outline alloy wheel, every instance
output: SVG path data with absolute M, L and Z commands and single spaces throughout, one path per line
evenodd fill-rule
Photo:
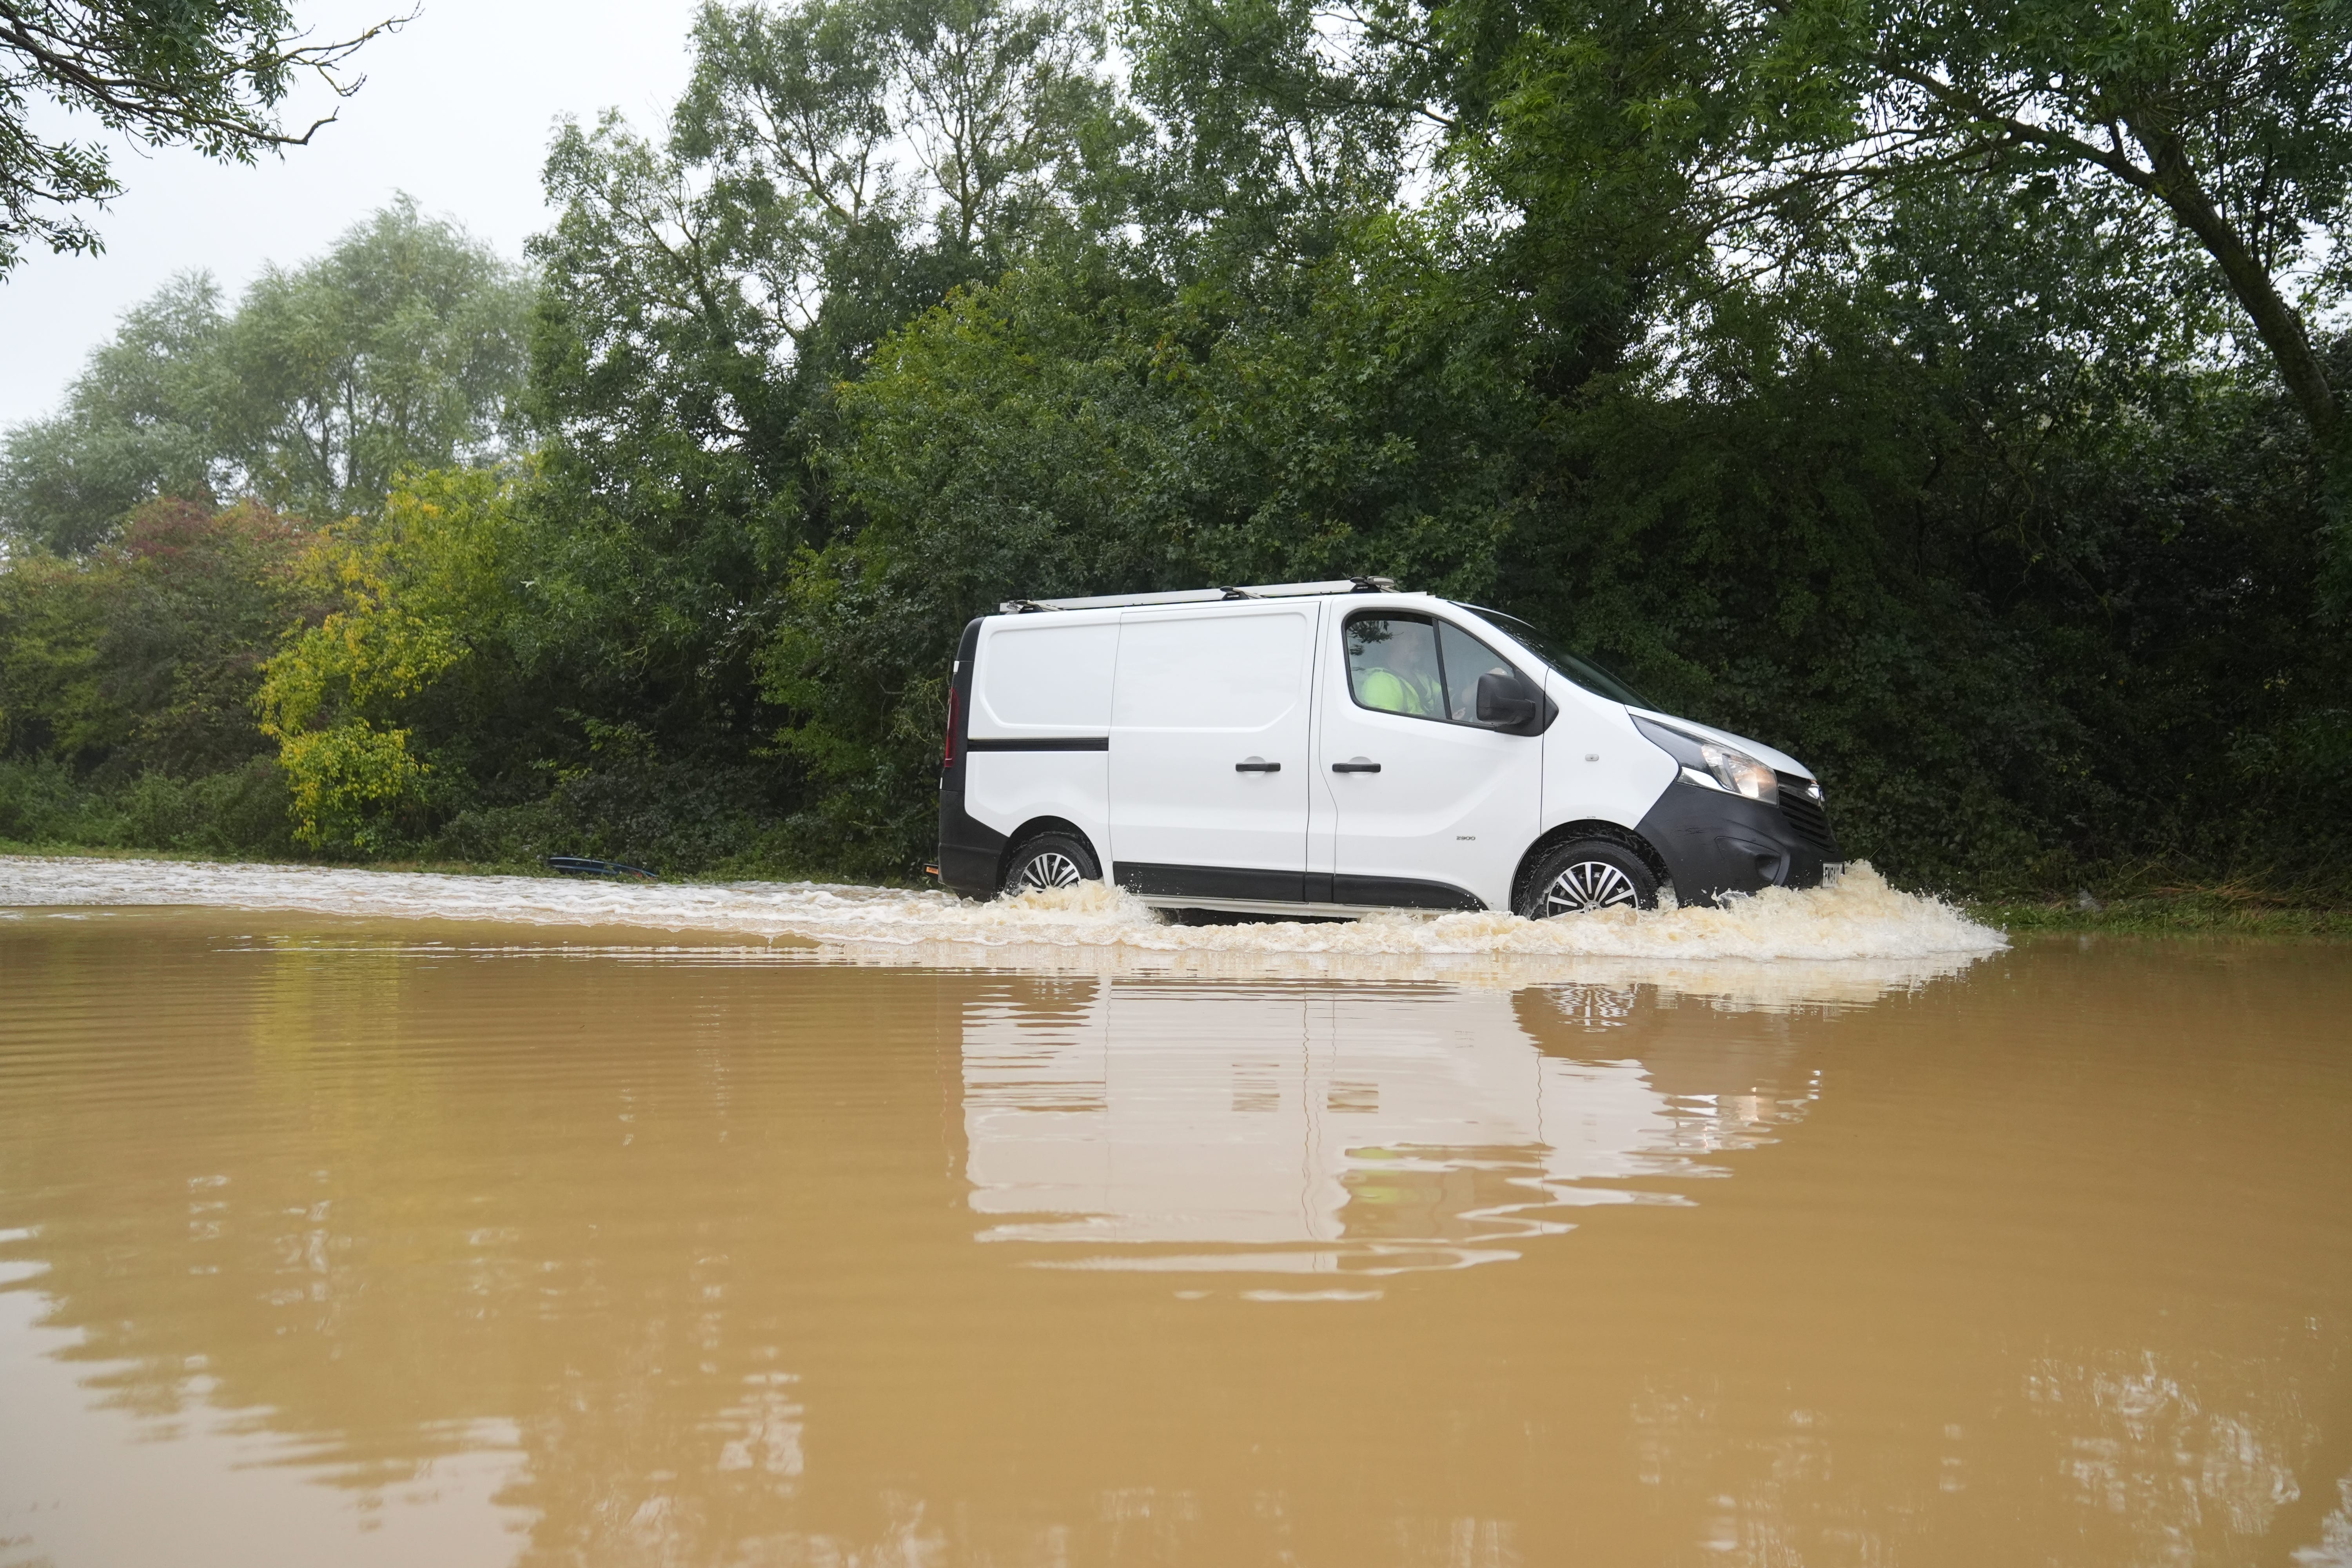
M 1603 860 L 1578 861 L 1562 869 L 1545 893 L 1545 915 L 1549 917 L 1618 906 L 1638 906 L 1639 897 L 1633 882 L 1621 868 Z
M 1084 879 L 1081 869 L 1072 858 L 1058 851 L 1048 850 L 1032 858 L 1024 866 L 1015 880 L 1017 887 L 1024 889 L 1047 889 L 1071 887 Z

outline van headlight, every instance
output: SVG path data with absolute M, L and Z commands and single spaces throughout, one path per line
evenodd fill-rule
M 1719 790 L 1767 804 L 1778 804 L 1779 785 L 1777 775 L 1769 765 L 1742 751 L 1637 715 L 1631 716 L 1637 729 L 1680 764 L 1680 780 L 1696 787 Z
M 1702 742 L 1699 748 L 1700 758 L 1706 772 L 1721 788 L 1769 805 L 1777 802 L 1779 783 L 1773 771 L 1760 761 L 1739 751 L 1710 742 Z

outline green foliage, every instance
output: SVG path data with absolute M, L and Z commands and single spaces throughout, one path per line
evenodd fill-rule
M 298 851 L 290 834 L 285 777 L 269 759 L 257 758 L 244 766 L 188 780 L 152 771 L 109 786 L 95 785 L 52 759 L 0 758 L 0 842 L 81 848 L 142 849 L 231 858 L 292 858 Z
M 268 269 L 232 312 L 223 312 L 218 288 L 205 275 L 184 276 L 127 315 L 114 340 L 95 352 L 58 415 L 15 427 L 0 439 L 0 538 L 64 554 L 82 553 L 111 537 L 136 505 L 167 496 L 211 505 L 218 496 L 247 494 L 306 516 L 328 519 L 373 508 L 402 469 L 496 458 L 514 431 L 530 294 L 525 281 L 485 247 L 446 223 L 423 218 L 404 195 L 344 236 L 328 254 L 293 270 Z
M 527 506 L 535 613 L 516 645 L 530 675 L 558 688 L 542 709 L 640 725 L 663 757 L 764 779 L 751 822 L 797 815 L 794 842 L 823 864 L 851 856 L 821 824 L 847 807 L 796 795 L 814 740 L 769 756 L 775 721 L 756 662 L 787 607 L 794 559 L 832 542 L 836 497 L 815 456 L 840 384 L 856 380 L 876 342 L 962 284 L 991 278 L 1029 249 L 1075 244 L 1072 215 L 1090 201 L 1098 155 L 1130 132 L 1100 74 L 1100 26 L 1080 7 L 989 0 L 824 0 L 789 7 L 707 5 L 695 25 L 696 73 L 663 141 L 638 135 L 614 117 L 560 133 L 546 174 L 562 216 L 531 249 L 546 280 L 533 334 L 532 412 L 545 436 L 541 477 Z M 538 736 L 540 775 L 576 765 L 577 730 Z
M 1369 30 L 1343 34 L 1339 18 L 1302 0 L 1130 0 L 1122 9 L 1122 41 L 1134 61 L 1131 87 L 1150 118 L 1150 133 L 1134 137 L 1120 184 L 1140 224 L 1133 243 L 1155 269 L 1179 280 L 1208 279 L 1252 296 L 1285 293 L 1292 269 L 1327 255 L 1353 223 L 1391 209 L 1396 191 L 1411 171 L 1414 78 L 1426 56 L 1376 44 L 1396 19 L 1381 16 Z
M 1751 161 L 1779 164 L 1780 197 L 1816 209 L 1824 200 L 1865 201 L 1906 186 L 1948 187 L 1956 166 L 2011 182 L 2089 180 L 2172 218 L 2178 239 L 2200 248 L 2269 351 L 2282 381 L 2316 432 L 2332 437 L 2336 400 L 2289 282 L 2315 244 L 2330 245 L 2352 203 L 2352 7 L 2293 0 L 2251 0 L 2192 7 L 2116 7 L 2076 0 L 2034 0 L 1995 8 L 1958 5 L 1791 5 L 1761 35 Z
M 2076 900 L 1971 903 L 1968 914 L 2014 936 L 2031 937 L 2063 934 L 2081 942 L 2094 938 L 2202 938 L 2346 941 L 2352 938 L 2352 912 L 2322 890 L 2306 902 L 2296 901 L 2298 895 L 2234 884 L 2210 886 L 2169 886 L 2085 904 Z
M 16 265 L 28 238 L 61 252 L 98 250 L 100 240 L 75 208 L 101 204 L 121 191 L 105 148 L 95 142 L 53 139 L 46 124 L 57 107 L 77 111 L 146 146 L 188 146 L 212 159 L 250 163 L 259 150 L 306 142 L 317 125 L 296 131 L 279 121 L 277 108 L 298 76 L 314 76 L 341 97 L 357 89 L 340 69 L 368 39 L 399 24 L 386 21 L 342 41 L 313 43 L 281 0 L 136 0 L 131 4 L 98 4 L 86 0 L 13 0 L 0 14 L 0 276 Z
M 234 395 L 224 384 L 220 346 L 225 323 L 216 286 L 206 274 L 183 275 L 125 316 L 113 340 L 94 352 L 58 415 L 15 427 L 0 439 L 0 536 L 72 556 L 98 546 L 139 504 L 165 495 L 209 502 L 224 487 L 228 440 L 219 428 L 223 405 Z
M 1721 286 L 1775 289 L 1869 264 L 1888 219 L 1952 203 L 1973 211 L 1989 199 L 2058 252 L 2101 227 L 2134 282 L 2172 285 L 2158 319 L 2228 311 L 2196 322 L 2210 365 L 2239 352 L 2221 328 L 2259 353 L 2308 429 L 2306 460 L 2321 472 L 2324 612 L 2352 607 L 2352 435 L 2317 328 L 2343 287 L 2342 236 L 2352 211 L 2352 7 L 2293 0 L 2240 0 L 2186 8 L 2053 0 L 2002 5 L 1797 0 L 1763 8 L 1696 0 L 1628 7 L 1613 0 L 1479 0 L 1404 37 L 1459 63 L 1438 89 L 1459 108 L 1451 153 L 1520 216 L 1536 288 L 1627 303 L 1634 316 L 1705 303 Z M 2075 289 L 2103 292 L 2110 274 L 2043 267 L 2041 297 L 2062 311 Z M 2115 312 L 2096 331 L 2135 336 L 2143 318 Z M 1483 58 L 1464 41 L 1514 34 L 1511 46 Z
M 1131 78 L 1115 86 L 1094 14 L 1045 0 L 804 0 L 705 6 L 691 88 L 657 135 L 610 117 L 557 136 L 520 410 L 532 459 L 486 472 L 509 434 L 514 283 L 463 239 L 396 207 L 322 263 L 267 280 L 231 316 L 194 279 L 128 321 L 58 416 L 9 437 L 0 517 L 21 547 L 0 577 L 0 834 L 510 864 L 584 852 L 683 871 L 805 870 L 907 878 L 927 858 L 948 662 L 962 624 L 1005 598 L 1377 573 L 1520 616 L 1690 713 L 1786 746 L 1822 771 L 1844 847 L 1912 883 L 1990 896 L 2181 883 L 2338 898 L 2352 859 L 2352 648 L 2324 626 L 2337 490 L 2322 404 L 2352 364 L 2352 342 L 2308 336 L 2338 305 L 2347 115 L 2336 15 L 2244 5 L 2174 18 L 2050 3 L 2011 12 L 1606 0 L 1376 0 L 1341 15 L 1277 0 L 1135 0 L 1115 18 Z M 156 496 L 251 491 L 347 521 L 303 533 L 264 511 L 128 511 Z
M 803 853 L 810 847 L 795 844 L 773 804 L 772 767 L 756 764 L 717 768 L 698 763 L 624 759 L 562 775 L 543 795 L 510 805 L 476 805 L 461 811 L 417 847 L 436 859 L 533 865 L 553 853 L 583 855 L 657 868 L 666 874 L 791 874 L 816 868 L 837 874 L 849 868 L 839 857 Z
M 84 843 L 98 844 L 106 829 L 92 830 L 89 803 L 71 769 L 53 758 L 0 757 L 0 841 Z
M 407 729 L 379 729 L 364 717 L 352 717 L 316 731 L 268 731 L 281 740 L 279 762 L 289 781 L 296 839 L 310 848 L 336 851 L 382 852 L 403 843 L 397 818 L 422 800 L 431 766 L 410 752 Z
M 1081 270 L 1034 267 L 954 298 L 883 344 L 865 378 L 841 389 L 828 472 L 862 526 L 797 560 L 761 665 L 768 700 L 787 714 L 778 740 L 823 789 L 811 830 L 872 868 L 903 872 L 928 854 L 927 787 L 943 715 L 943 672 L 964 619 L 1006 598 L 1381 572 L 1471 596 L 1490 591 L 1514 504 L 1512 445 L 1533 419 L 1517 384 L 1494 373 L 1513 361 L 1508 331 L 1440 230 L 1376 219 L 1306 279 L 1304 313 L 1276 316 L 1202 289 L 1174 299 L 1108 292 Z
M 334 605 L 317 624 L 299 632 L 268 665 L 256 700 L 262 732 L 278 742 L 278 760 L 290 784 L 296 839 L 316 849 L 383 851 L 413 837 L 413 821 L 428 802 L 436 765 L 412 748 L 413 731 L 399 721 L 415 702 L 498 635 L 510 592 L 504 577 L 513 529 L 507 487 L 494 475 L 476 469 L 429 473 L 390 496 L 380 517 L 330 529 L 310 549 L 300 566 L 305 580 Z
M 421 218 L 412 199 L 403 196 L 344 236 L 329 254 L 292 271 L 268 268 L 247 291 L 224 335 L 224 371 L 236 389 L 229 434 L 248 489 L 269 502 L 313 516 L 335 517 L 372 508 L 403 470 L 495 458 L 514 429 L 513 402 L 520 384 L 529 287 L 488 249 L 447 223 Z
M 77 571 L 57 563 L 37 559 L 18 565 L 0 581 L 0 642 L 6 651 L 0 660 L 0 741 L 8 753 L 70 758 L 108 753 L 127 736 L 132 717 L 109 697 L 101 653 L 121 572 Z
M 308 536 L 286 519 L 247 502 L 215 515 L 185 502 L 161 501 L 140 510 L 120 543 L 78 562 L 32 556 L 0 573 L 0 756 L 46 756 L 111 781 L 155 769 L 182 777 L 237 766 L 267 746 L 253 727 L 251 708 L 267 650 L 287 626 L 309 613 L 310 599 L 293 569 Z

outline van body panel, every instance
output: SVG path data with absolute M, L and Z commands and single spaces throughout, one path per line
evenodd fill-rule
M 1331 879 L 1329 902 L 1360 910 L 1381 908 L 1420 910 L 1474 911 L 1491 907 L 1479 894 L 1454 883 L 1406 877 L 1340 874 Z M 1310 878 L 1309 895 L 1322 891 Z
M 1301 869 L 1258 868 L 1157 863 L 1119 860 L 1113 866 L 1112 879 L 1122 888 L 1149 900 L 1180 902 L 1186 907 L 1297 905 L 1307 899 L 1307 877 Z
M 1344 658 L 1339 649 L 1339 628 L 1347 610 L 1344 603 L 1328 606 L 1318 622 L 1309 673 L 1309 690 L 1318 694 L 1314 751 L 1308 762 L 1307 868 L 1308 879 L 1305 896 L 1309 902 L 1328 903 L 1338 900 L 1332 879 L 1335 873 L 1337 802 L 1329 787 L 1332 777 L 1321 762 L 1321 724 L 1328 710 L 1326 694 L 1335 668 L 1344 670 Z
M 1110 857 L 1120 867 L 1158 868 L 1118 877 L 1141 892 L 1179 868 L 1193 881 L 1202 874 L 1276 873 L 1288 892 L 1234 893 L 1230 897 L 1296 897 L 1306 868 L 1311 740 L 1313 651 L 1322 610 L 1318 603 L 1274 602 L 1126 612 L 1121 620 L 1111 718 L 1108 781 Z
M 1097 612 L 1066 616 L 994 618 L 983 622 L 968 734 L 974 740 L 1044 738 L 1102 738 L 1109 733 L 1115 665 L 1120 628 L 1115 613 Z
M 1542 818 L 1544 832 L 1575 821 L 1601 821 L 1634 831 L 1679 773 L 1676 763 L 1637 731 L 1623 707 L 1583 689 L 1558 672 L 1546 669 L 1546 690 L 1559 706 L 1559 716 L 1546 735 L 1547 763 Z
M 940 880 L 950 890 L 969 898 L 986 899 L 997 892 L 1004 853 L 1010 843 L 1005 834 L 972 818 L 964 808 L 964 793 L 943 789 L 940 795 L 938 859 Z
M 1506 910 L 1517 861 L 1538 830 L 1544 746 L 1543 740 L 1358 706 L 1343 658 L 1335 658 L 1321 692 L 1324 710 L 1316 777 L 1333 803 L 1332 858 L 1338 900 L 1413 908 L 1465 908 L 1460 896 L 1439 901 L 1431 889 L 1452 889 L 1483 906 Z M 1361 762 L 1378 763 L 1379 773 L 1334 773 L 1333 766 Z
M 983 617 L 968 629 L 956 679 L 961 734 L 942 780 L 940 873 L 943 884 L 971 896 L 992 896 L 1012 837 L 1024 825 L 1044 816 L 1066 819 L 1086 836 L 1100 861 L 1108 865 L 1107 765 L 1112 685 L 1119 628 L 1116 611 L 1051 617 Z
M 1100 862 L 1108 865 L 1108 752 L 1101 749 L 988 749 L 988 742 L 979 741 L 969 757 L 964 806 L 971 817 L 1000 835 L 1010 836 L 1024 825 L 1042 816 L 1065 818 L 1085 834 Z

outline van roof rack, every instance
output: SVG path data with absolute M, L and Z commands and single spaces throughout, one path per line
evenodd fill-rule
M 1008 614 L 1218 602 L 1238 599 L 1268 598 L 1397 591 L 1395 581 L 1387 577 L 1360 576 L 1322 582 L 1238 586 L 1224 586 L 1152 593 L 1035 600 L 1016 598 L 1001 603 L 998 613 Z

